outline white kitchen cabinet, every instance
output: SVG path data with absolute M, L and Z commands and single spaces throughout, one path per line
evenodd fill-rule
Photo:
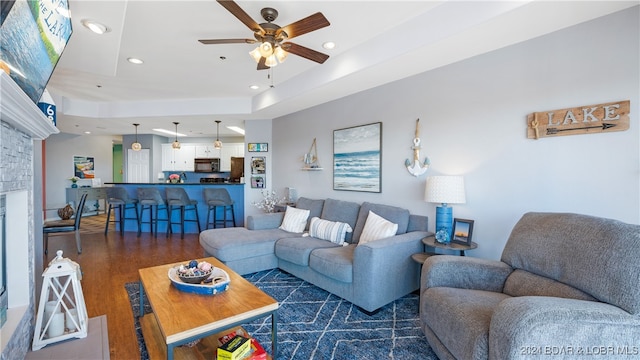
M 244 143 L 223 143 L 220 159 L 221 166 L 220 167 L 222 172 L 229 172 L 231 167 L 231 157 L 244 157 Z
M 173 149 L 171 144 L 162 144 L 162 171 L 194 171 L 194 162 L 196 146 L 192 145 L 182 144 L 180 149 Z
M 198 158 L 216 158 L 220 157 L 220 149 L 214 149 L 216 148 L 212 145 L 199 144 L 195 146 L 195 157 Z

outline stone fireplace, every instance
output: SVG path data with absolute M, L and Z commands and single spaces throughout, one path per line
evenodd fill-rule
M 58 131 L 24 92 L 15 83 L 8 75 L 0 70 L 0 194 L 4 196 L 5 208 L 5 224 L 4 229 L 6 242 L 3 251 L 5 257 L 7 300 L 7 319 L 0 329 L 0 343 L 1 359 L 14 359 L 23 358 L 30 347 L 33 331 L 36 308 L 36 282 L 40 284 L 40 276 L 43 270 L 42 241 L 42 179 L 42 140 Z

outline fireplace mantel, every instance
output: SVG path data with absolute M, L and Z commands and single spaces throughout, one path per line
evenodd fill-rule
M 4 231 L 7 239 L 14 240 L 6 242 L 5 255 L 7 271 L 12 273 L 6 278 L 8 307 L 6 323 L 0 328 L 0 358 L 23 358 L 30 345 L 30 339 L 33 333 L 33 320 L 35 312 L 35 287 L 36 275 L 35 264 L 42 255 L 36 257 L 36 233 L 41 243 L 41 234 L 35 231 L 36 213 L 41 226 L 41 184 L 34 185 L 34 178 L 42 179 L 41 157 L 34 154 L 36 143 L 59 131 L 14 81 L 10 76 L 0 70 L 0 119 L 2 123 L 0 127 L 0 160 L 2 172 L 0 179 L 0 193 L 5 195 L 7 208 Z
M 26 133 L 36 140 L 42 140 L 53 134 L 59 133 L 59 131 L 53 124 L 20 88 L 11 77 L 2 71 L 0 71 L 0 103 L 0 112 L 1 120 Z

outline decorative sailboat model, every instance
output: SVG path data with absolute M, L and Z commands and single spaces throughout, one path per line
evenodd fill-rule
M 317 152 L 316 138 L 314 138 L 311 146 L 308 152 L 304 154 L 303 159 L 304 165 L 302 170 L 323 170 L 319 163 L 318 159 Z

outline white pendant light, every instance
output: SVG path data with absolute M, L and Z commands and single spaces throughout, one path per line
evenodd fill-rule
M 215 121 L 217 124 L 217 133 L 216 140 L 214 143 L 214 148 L 217 149 L 221 149 L 222 147 L 222 143 L 219 139 L 219 125 L 221 121 L 219 120 L 215 120 Z
M 175 136 L 175 140 L 172 144 L 172 148 L 175 149 L 180 149 L 181 145 L 177 138 L 178 134 L 178 130 L 177 129 L 179 122 L 173 122 L 175 125 L 175 130 L 176 134 Z
M 135 126 L 135 141 L 131 146 L 132 150 L 136 151 L 140 151 L 142 149 L 142 145 L 138 142 L 138 128 L 139 124 L 137 123 L 132 124 Z

